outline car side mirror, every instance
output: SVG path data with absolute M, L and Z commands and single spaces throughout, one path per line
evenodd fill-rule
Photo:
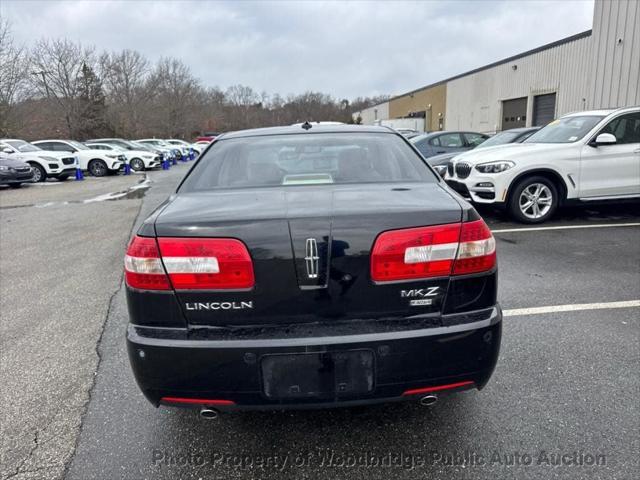
M 607 133 L 602 133 L 597 136 L 593 142 L 592 141 L 593 146 L 605 145 L 609 145 L 614 144 L 617 142 L 616 138 L 613 134 Z
M 437 166 L 433 166 L 434 170 L 440 175 L 440 177 L 444 178 L 445 175 L 447 170 L 447 165 L 435 165 Z
M 11 154 L 15 152 L 11 149 L 9 148 L 4 148 L 2 153 Z

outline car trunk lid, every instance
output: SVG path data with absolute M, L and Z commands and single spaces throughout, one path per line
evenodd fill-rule
M 370 253 L 377 236 L 384 231 L 461 222 L 462 209 L 459 203 L 439 183 L 406 183 L 355 184 L 237 189 L 202 193 L 179 194 L 164 209 L 154 222 L 157 237 L 235 238 L 246 244 L 253 263 L 255 282 L 254 288 L 242 290 L 178 290 L 176 294 L 189 325 L 195 327 L 252 326 L 327 321 L 389 318 L 398 319 L 439 313 L 449 284 L 446 277 L 397 283 L 375 284 L 370 276 Z

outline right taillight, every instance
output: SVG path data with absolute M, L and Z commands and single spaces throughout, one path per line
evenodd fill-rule
M 484 221 L 482 219 L 475 221 L 462 223 L 460 238 L 460 243 L 453 270 L 453 275 L 461 275 L 482 272 L 492 269 L 496 263 L 496 255 L 495 240 L 490 230 Z
M 130 287 L 147 290 L 168 290 L 172 288 L 183 290 L 246 289 L 253 287 L 255 283 L 252 260 L 245 245 L 237 239 L 217 238 L 154 238 L 137 236 L 132 239 L 125 257 L 125 279 Z
M 496 264 L 495 241 L 489 229 L 483 220 L 469 222 L 387 231 L 379 235 L 372 250 L 371 259 L 371 279 L 377 282 L 387 282 L 476 273 L 491 270 Z

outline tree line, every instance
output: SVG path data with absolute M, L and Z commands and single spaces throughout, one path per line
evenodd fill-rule
M 41 39 L 29 48 L 15 44 L 8 21 L 0 19 L 0 137 L 15 137 L 29 140 L 39 138 L 70 138 L 82 140 L 93 137 L 110 136 L 129 138 L 153 137 L 190 139 L 204 132 L 221 132 L 249 128 L 289 124 L 308 120 L 352 122 L 352 113 L 385 100 L 387 96 L 337 99 L 325 93 L 311 91 L 283 97 L 276 93 L 258 92 L 248 86 L 234 85 L 223 90 L 216 86 L 204 86 L 191 72 L 188 66 L 176 58 L 165 57 L 153 62 L 136 50 L 103 51 L 64 39 Z

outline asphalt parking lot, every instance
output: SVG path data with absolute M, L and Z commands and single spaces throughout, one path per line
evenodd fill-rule
M 189 166 L 181 165 L 167 172 L 155 171 L 143 176 L 114 177 L 115 184 L 88 191 L 90 184 L 26 188 L 15 191 L 0 191 L 0 312 L 0 378 L 2 394 L 1 478 L 126 478 L 569 478 L 638 478 L 640 467 L 640 368 L 640 205 L 636 204 L 566 209 L 542 228 L 522 227 L 493 210 L 482 211 L 497 239 L 500 268 L 500 301 L 505 311 L 501 356 L 492 380 L 485 389 L 443 398 L 433 407 L 399 404 L 353 409 L 225 415 L 214 421 L 201 420 L 195 412 L 152 407 L 139 392 L 129 368 L 124 341 L 127 314 L 121 282 L 122 254 L 132 230 L 170 193 Z

